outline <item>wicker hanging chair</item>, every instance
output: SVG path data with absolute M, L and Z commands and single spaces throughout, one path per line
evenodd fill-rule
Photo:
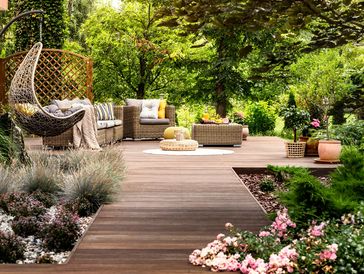
M 82 119 L 86 110 L 80 109 L 67 116 L 58 117 L 46 111 L 40 104 L 36 97 L 34 86 L 34 80 L 35 72 L 39 57 L 43 46 L 41 42 L 37 42 L 27 54 L 16 72 L 11 84 L 10 89 L 9 102 L 15 116 L 16 123 L 30 133 L 40 136 L 57 136 L 73 126 Z

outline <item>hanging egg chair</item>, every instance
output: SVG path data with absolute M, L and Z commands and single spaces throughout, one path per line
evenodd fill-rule
M 49 113 L 46 109 L 41 106 L 36 96 L 34 85 L 34 80 L 36 68 L 43 45 L 41 42 L 37 42 L 29 51 L 16 72 L 10 86 L 9 103 L 12 109 L 17 126 L 18 125 L 30 133 L 40 136 L 57 136 L 73 126 L 82 119 L 85 113 L 85 110 L 81 108 L 68 109 L 62 116 L 57 116 L 53 113 Z

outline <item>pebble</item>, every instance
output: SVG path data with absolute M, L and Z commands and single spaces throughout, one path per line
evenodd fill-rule
M 17 264 L 31 264 L 36 263 L 37 258 L 45 255 L 49 255 L 52 260 L 59 264 L 65 263 L 71 253 L 70 251 L 57 253 L 44 250 L 42 245 L 43 243 L 41 239 L 36 238 L 33 236 L 29 236 L 27 237 L 20 237 L 22 242 L 25 244 L 26 248 L 24 255 L 25 255 L 25 259 L 16 261 Z M 11 222 L 14 218 L 14 216 L 7 215 L 4 211 L 0 210 L 0 231 L 10 234 L 14 233 L 11 227 Z M 87 229 L 87 227 L 91 224 L 93 217 L 83 217 L 79 219 L 79 223 L 81 228 L 81 235 L 84 234 Z M 56 207 L 51 207 L 47 212 L 51 217 L 52 220 L 56 213 Z

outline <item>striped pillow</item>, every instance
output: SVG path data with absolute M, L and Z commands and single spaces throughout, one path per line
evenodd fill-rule
M 115 119 L 113 103 L 103 103 L 101 104 L 96 104 L 95 107 L 97 114 L 97 119 L 100 120 L 113 120 Z

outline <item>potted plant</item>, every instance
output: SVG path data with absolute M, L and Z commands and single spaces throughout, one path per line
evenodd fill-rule
M 324 139 L 320 140 L 319 141 L 318 149 L 319 161 L 324 162 L 332 163 L 336 163 L 339 162 L 339 159 L 341 151 L 341 141 L 339 140 L 331 139 L 329 128 L 329 122 L 328 111 L 330 107 L 330 102 L 328 97 L 324 97 L 323 100 L 322 104 L 324 111 L 325 136 Z
M 321 123 L 319 119 L 314 118 L 314 119 L 305 126 L 302 131 L 302 136 L 298 137 L 301 142 L 306 142 L 305 155 L 306 156 L 318 156 L 318 148 L 319 140 L 315 137 L 317 132 L 320 128 Z
M 233 116 L 233 122 L 238 124 L 242 125 L 242 140 L 247 140 L 247 138 L 249 135 L 249 130 L 248 125 L 245 124 L 244 116 L 242 112 L 235 112 Z
M 302 109 L 297 108 L 294 104 L 283 109 L 282 114 L 284 118 L 285 122 L 285 128 L 293 130 L 293 142 L 285 142 L 286 148 L 287 157 L 304 157 L 306 142 L 297 142 L 297 131 L 302 129 L 306 125 L 310 118 L 310 116 L 308 112 Z

